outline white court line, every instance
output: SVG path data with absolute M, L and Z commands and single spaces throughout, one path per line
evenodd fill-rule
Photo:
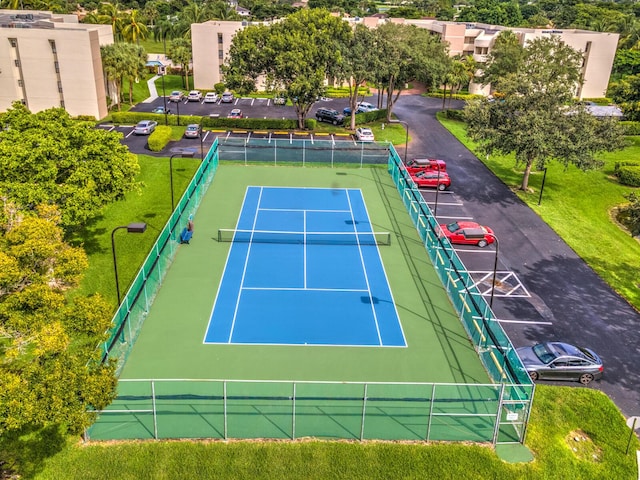
M 244 266 L 239 289 L 236 302 L 232 323 L 230 330 L 228 342 L 226 343 L 233 343 L 231 342 L 233 331 L 234 329 L 240 302 L 240 299 L 248 265 L 250 254 L 252 242 L 252 236 L 247 249 L 247 251 Z M 255 229 L 258 217 L 258 210 L 261 200 L 263 190 L 261 187 L 260 192 L 258 200 L 253 222 L 252 229 Z
M 304 290 L 307 286 L 307 251 L 306 230 L 306 226 L 307 220 L 306 211 L 303 211 L 303 240 L 304 238 L 303 245 L 303 280 Z
M 259 211 L 267 211 L 290 212 L 319 212 L 323 213 L 327 212 L 332 213 L 346 213 L 350 210 L 330 210 L 312 209 L 308 209 L 278 208 L 260 208 Z M 321 232 L 316 232 L 319 233 Z
M 311 291 L 334 292 L 369 292 L 365 289 L 336 288 L 309 288 L 305 286 L 304 288 L 294 287 L 242 287 L 242 290 L 263 291 Z
M 356 241 L 363 271 L 365 279 L 368 295 L 376 329 L 379 343 L 379 346 L 383 344 L 376 312 L 367 272 L 366 266 L 362 252 L 362 248 L 357 235 L 358 233 L 357 226 L 353 212 L 353 206 L 352 206 L 348 190 L 345 191 L 351 214 L 351 218 L 353 223 L 354 231 L 356 234 Z M 359 195 L 362 195 L 361 191 Z
M 553 323 L 552 322 L 540 321 L 518 320 L 498 319 L 493 319 L 501 323 L 513 323 L 522 324 L 541 325 L 553 325 Z
M 471 220 L 475 217 L 470 217 L 452 216 L 446 216 L 436 215 L 437 218 L 448 219 L 470 220 Z

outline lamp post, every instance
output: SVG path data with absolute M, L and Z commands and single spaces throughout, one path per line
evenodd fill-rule
M 438 174 L 437 175 L 437 179 L 436 192 L 434 210 L 434 217 L 438 216 L 437 215 L 438 199 L 440 188 L 439 177 L 440 179 L 440 165 L 439 160 L 436 160 L 436 165 Z
M 163 99 L 164 113 L 165 121 L 165 125 L 168 125 L 168 116 L 166 99 L 165 84 L 164 76 L 165 74 L 165 67 L 164 64 L 161 68 L 161 77 L 162 81 Z
M 193 158 L 195 152 L 191 150 L 187 151 L 183 151 L 178 153 L 176 153 L 170 156 L 170 178 L 171 200 L 171 211 L 173 214 L 174 208 L 175 210 L 174 199 L 173 176 L 172 161 L 174 157 Z
M 200 146 L 201 160 L 202 161 L 204 160 L 203 143 L 204 138 L 203 137 L 203 122 L 206 116 L 202 116 L 199 125 Z
M 404 159 L 405 165 L 407 161 L 408 138 L 409 136 L 409 128 L 408 123 L 400 120 L 393 120 L 389 122 L 392 123 L 398 123 L 403 125 L 406 131 L 405 146 Z
M 127 233 L 144 233 L 147 227 L 147 224 L 143 222 L 136 222 L 114 228 L 111 233 L 112 252 L 113 258 L 115 279 L 116 289 L 117 294 L 118 306 L 120 306 L 121 300 L 118 275 L 115 242 L 114 235 L 117 230 L 122 229 L 127 229 Z
M 471 229 L 465 229 L 464 234 L 465 239 L 484 239 L 488 235 L 494 239 L 495 245 L 495 252 L 493 270 L 492 281 L 489 306 L 492 308 L 495 289 L 496 281 L 498 260 L 499 248 L 499 244 L 498 237 L 493 233 L 486 232 L 484 228 L 475 228 Z
M 547 171 L 547 167 L 545 167 L 543 168 L 544 172 L 542 182 L 540 190 L 539 199 L 537 205 L 540 206 L 546 178 Z
M 179 98 L 177 102 L 176 101 L 177 117 L 177 126 L 180 126 L 180 119 L 179 106 L 181 102 L 181 101 Z

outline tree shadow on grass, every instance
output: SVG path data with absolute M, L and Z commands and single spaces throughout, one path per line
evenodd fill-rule
M 67 446 L 69 437 L 64 434 L 60 426 L 55 425 L 36 430 L 23 431 L 18 433 L 4 433 L 0 439 L 0 478 L 12 478 L 16 475 L 22 475 L 14 478 L 32 478 L 43 469 L 46 460 L 60 452 Z

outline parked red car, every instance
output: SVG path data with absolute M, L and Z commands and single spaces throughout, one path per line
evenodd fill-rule
M 483 248 L 489 244 L 494 243 L 495 239 L 492 229 L 474 222 L 468 221 L 458 221 L 447 224 L 441 224 L 440 227 L 443 235 L 447 237 L 452 244 L 457 244 L 476 245 Z
M 447 172 L 435 170 L 424 170 L 410 176 L 418 187 L 426 187 L 437 188 L 442 191 L 449 188 L 451 184 L 451 181 Z
M 408 160 L 408 162 L 405 165 L 406 170 L 412 175 L 413 175 L 421 171 L 432 170 L 438 171 L 438 168 L 441 172 L 446 171 L 446 162 L 442 160 L 437 159 L 419 158 Z

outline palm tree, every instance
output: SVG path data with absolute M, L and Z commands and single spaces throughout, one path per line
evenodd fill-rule
M 184 75 L 185 85 L 185 89 L 189 89 L 189 64 L 190 64 L 192 55 L 191 50 L 191 42 L 187 39 L 181 38 L 177 38 L 172 40 L 169 46 L 168 56 L 175 63 L 180 64 Z
M 145 40 L 148 36 L 148 30 L 146 25 L 139 20 L 139 10 L 133 10 L 123 19 L 122 35 L 123 39 L 129 42 L 139 44 L 139 40 Z
M 98 23 L 105 24 L 111 24 L 114 37 L 117 40 L 121 38 L 123 13 L 120 9 L 120 5 L 116 1 L 115 3 L 105 2 L 102 3 L 99 8 L 99 17 L 101 21 Z
M 213 19 L 215 17 L 207 4 L 203 6 L 191 0 L 187 4 L 180 13 L 178 22 L 175 25 L 175 31 L 176 37 L 181 37 L 189 39 L 191 34 L 191 24 L 200 23 Z

